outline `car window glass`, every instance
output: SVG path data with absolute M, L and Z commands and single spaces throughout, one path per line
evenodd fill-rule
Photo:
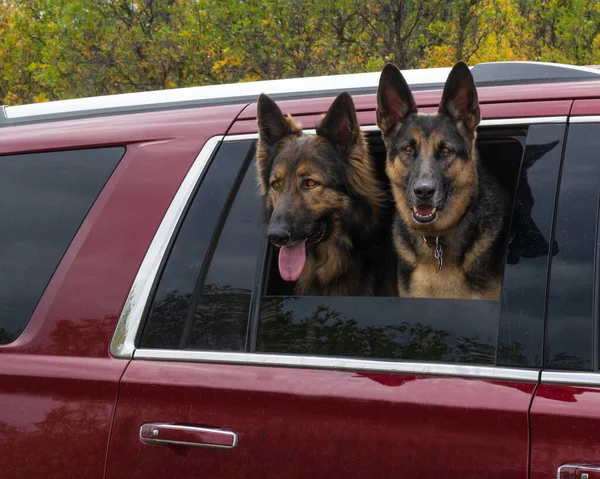
M 480 130 L 478 146 L 483 164 L 495 174 L 503 186 L 517 196 L 520 207 L 515 213 L 515 225 L 526 225 L 513 228 L 511 235 L 512 246 L 506 272 L 511 281 L 500 301 L 475 300 L 359 297 L 315 297 L 295 296 L 288 290 L 282 289 L 276 265 L 276 252 L 272 246 L 267 257 L 264 295 L 261 300 L 257 328 L 256 352 L 327 355 L 376 359 L 395 359 L 490 364 L 501 362 L 532 366 L 541 363 L 541 339 L 543 335 L 543 323 L 547 257 L 556 180 L 564 125 L 557 129 L 544 133 L 522 129 Z M 514 289 L 523 285 L 518 277 L 535 257 L 540 277 L 534 286 L 543 303 L 534 302 L 529 309 L 537 337 L 528 341 L 514 320 L 513 308 L 517 306 Z M 521 170 L 524 148 L 528 139 L 532 142 L 526 157 L 530 163 L 538 162 L 537 168 L 549 168 L 544 184 L 534 181 L 534 190 L 528 185 L 525 170 Z M 372 154 L 381 162 L 385 149 L 372 137 Z M 538 199 L 541 188 L 549 197 L 536 204 L 536 215 L 531 215 L 531 200 Z M 498 347 L 499 339 L 502 347 L 500 354 Z M 506 307 L 510 298 L 511 308 Z M 551 149 L 552 155 L 545 156 Z
M 8 343 L 16 339 L 27 323 L 61 259 L 92 205 L 124 153 L 124 147 L 93 149 L 0 156 L 0 330 L 0 344 Z
M 253 171 L 246 175 L 253 153 L 251 141 L 223 143 L 212 160 L 189 206 L 156 289 L 154 300 L 149 311 L 144 331 L 140 340 L 140 347 L 174 349 L 199 347 L 212 350 L 237 350 L 245 348 L 249 294 L 254 278 L 253 268 L 257 252 L 252 250 L 252 246 L 259 238 L 260 216 L 259 200 L 255 195 L 257 183 Z M 233 205 L 233 199 L 237 194 L 241 201 Z
M 225 143 L 212 163 L 190 206 L 160 280 L 140 347 L 319 355 L 380 359 L 434 361 L 531 366 L 539 365 L 544 312 L 544 303 L 519 304 L 528 300 L 517 296 L 524 270 L 535 269 L 538 276 L 530 290 L 545 297 L 546 271 L 553 206 L 564 125 L 537 125 L 530 128 L 481 129 L 478 144 L 483 165 L 497 175 L 502 185 L 517 198 L 506 269 L 511 284 L 507 285 L 500 301 L 400 298 L 295 296 L 289 286 L 278 277 L 276 250 L 267 241 L 260 222 L 262 202 L 258 191 L 253 149 L 244 141 Z M 386 155 L 380 135 L 370 135 L 371 151 L 380 168 Z M 515 316 L 516 309 L 529 312 L 529 331 L 525 332 Z M 542 171 L 533 181 L 527 178 L 531 171 Z M 537 339 L 528 338 L 527 334 L 538 335 Z M 523 157 L 528 164 L 522 169 Z
M 555 254 L 552 259 L 549 295 L 545 355 L 545 368 L 560 369 L 591 370 L 594 366 L 592 359 L 596 341 L 595 334 L 594 261 L 597 239 L 598 201 L 600 189 L 600 165 L 597 152 L 600 148 L 600 124 L 574 124 L 569 126 L 562 171 L 555 229 Z
M 566 125 L 562 124 L 533 125 L 529 128 L 526 147 L 520 172 L 508 249 L 504 280 L 498 344 L 497 365 L 541 367 L 543 355 L 543 338 L 548 270 L 548 255 L 551 249 L 555 255 L 558 251 L 558 244 L 553 240 L 553 223 L 559 171 L 561 162 Z

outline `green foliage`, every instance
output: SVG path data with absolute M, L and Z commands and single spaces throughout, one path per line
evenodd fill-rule
M 447 66 L 460 59 L 473 63 L 488 61 L 525 59 L 583 64 L 600 63 L 600 1 L 593 0 L 338 0 L 1 0 L 0 6 L 0 101 L 5 105 L 107 94 L 222 83 L 379 70 L 387 60 L 403 68 Z

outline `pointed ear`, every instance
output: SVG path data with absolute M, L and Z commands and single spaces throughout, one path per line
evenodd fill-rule
M 257 105 L 257 115 L 260 141 L 266 146 L 272 146 L 282 139 L 283 137 L 292 133 L 289 121 L 285 118 L 277 104 L 271 98 L 264 94 L 260 94 Z
M 398 68 L 392 62 L 385 65 L 381 74 L 377 96 L 377 124 L 385 136 L 397 126 L 402 123 L 412 114 L 417 113 L 417 107 L 411 92 L 406 81 Z
M 268 182 L 270 171 L 270 154 L 274 145 L 288 135 L 293 135 L 298 136 L 302 135 L 302 129 L 300 125 L 294 122 L 291 116 L 284 117 L 280 109 L 274 101 L 265 94 L 260 94 L 257 104 L 257 118 L 259 130 L 259 140 L 257 144 L 256 162 L 261 190 L 263 196 L 268 190 Z
M 326 138 L 333 144 L 341 150 L 347 152 L 356 144 L 360 137 L 360 128 L 356 114 L 354 104 L 352 98 L 347 92 L 343 92 L 333 102 L 325 116 L 316 130 L 317 134 Z
M 473 77 L 467 65 L 463 62 L 459 62 L 452 68 L 445 85 L 441 102 L 439 106 L 439 113 L 447 116 L 457 122 L 461 122 L 469 129 L 474 131 L 480 122 L 480 111 L 478 101 L 478 97 Z

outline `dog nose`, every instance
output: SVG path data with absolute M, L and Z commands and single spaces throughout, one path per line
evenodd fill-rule
M 279 246 L 284 246 L 289 243 L 291 239 L 291 233 L 284 228 L 279 226 L 274 226 L 276 227 L 269 228 L 268 234 L 268 238 L 274 245 Z
M 430 180 L 421 180 L 416 184 L 414 188 L 414 192 L 417 198 L 421 200 L 430 200 L 435 193 L 436 189 L 435 183 Z

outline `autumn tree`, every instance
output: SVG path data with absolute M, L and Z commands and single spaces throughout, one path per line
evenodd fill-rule
M 517 60 L 536 60 L 583 64 L 600 63 L 600 1 L 592 0 L 385 0 L 217 0 L 0 0 L 0 97 L 4 105 L 108 94 L 243 81 L 374 71 L 379 70 L 386 61 L 392 61 L 402 68 L 448 66 L 458 60 L 465 60 L 472 64 L 488 61 Z
M 523 0 L 518 3 L 520 16 L 528 21 L 522 23 L 522 29 L 524 41 L 522 48 L 527 52 L 528 59 L 533 60 L 580 64 L 581 65 L 600 63 L 600 2 L 596 0 Z

